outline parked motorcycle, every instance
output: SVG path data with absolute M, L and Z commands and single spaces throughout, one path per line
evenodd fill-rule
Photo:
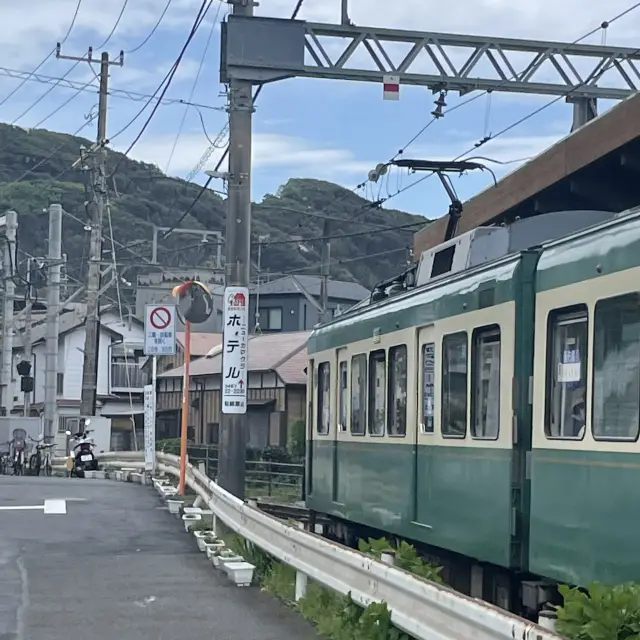
M 86 428 L 88 421 L 86 421 L 84 430 L 74 434 L 70 454 L 72 461 L 70 472 L 70 476 L 75 476 L 81 478 L 85 477 L 85 471 L 92 471 L 98 469 L 98 461 L 93 452 L 94 443 L 90 436 L 93 430 Z M 71 432 L 67 430 L 66 434 L 71 436 Z

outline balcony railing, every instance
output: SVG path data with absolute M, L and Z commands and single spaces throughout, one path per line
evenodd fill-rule
M 127 391 L 132 390 L 142 392 L 144 386 L 147 382 L 147 374 L 139 368 L 137 363 L 111 363 L 110 391 L 117 391 L 123 390 Z

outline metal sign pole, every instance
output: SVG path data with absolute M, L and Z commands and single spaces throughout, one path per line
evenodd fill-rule
M 179 494 L 184 495 L 185 487 L 187 444 L 187 439 L 189 408 L 190 363 L 191 341 L 191 322 L 187 320 L 185 324 L 184 355 L 184 371 L 182 401 L 181 418 L 180 464 L 179 489 Z

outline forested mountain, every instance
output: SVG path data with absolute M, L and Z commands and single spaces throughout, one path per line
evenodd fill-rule
M 321 242 L 310 240 L 322 235 L 323 216 L 339 219 L 331 221 L 330 235 L 346 235 L 331 242 L 332 278 L 358 281 L 367 287 L 402 270 L 405 266 L 413 232 L 420 227 L 383 231 L 379 228 L 426 222 L 423 218 L 395 210 L 370 208 L 367 200 L 335 184 L 317 180 L 292 178 L 272 195 L 253 205 L 253 238 L 268 234 L 270 243 L 262 248 L 261 267 L 274 274 L 291 271 L 307 274 L 319 274 Z M 90 141 L 78 137 L 41 130 L 26 130 L 0 123 L 0 210 L 15 209 L 19 215 L 19 247 L 33 255 L 45 255 L 48 230 L 46 209 L 51 202 L 59 202 L 67 212 L 85 222 L 86 217 L 83 173 L 79 167 L 71 168 L 79 156 L 80 146 L 91 147 Z M 158 167 L 124 158 L 109 183 L 113 236 L 116 241 L 135 249 L 138 256 L 116 246 L 117 261 L 132 264 L 126 279 L 132 280 L 145 261 L 140 256 L 151 257 L 152 225 L 172 226 L 201 190 L 198 185 L 164 175 Z M 159 262 L 171 266 L 202 266 L 211 264 L 216 248 L 205 244 L 197 246 L 198 238 L 174 234 L 160 243 Z M 86 269 L 89 235 L 83 223 L 64 216 L 63 249 L 67 256 L 69 274 L 80 278 Z M 224 234 L 225 200 L 208 189 L 182 223 L 182 227 L 220 231 Z M 111 150 L 107 158 L 110 172 L 122 156 Z M 109 226 L 105 219 L 105 251 L 111 250 Z

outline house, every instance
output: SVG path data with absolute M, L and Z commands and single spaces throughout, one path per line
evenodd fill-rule
M 142 446 L 143 436 L 143 388 L 147 378 L 140 368 L 144 338 L 143 324 L 131 315 L 122 319 L 118 311 L 112 307 L 101 308 L 99 338 L 96 417 L 91 419 L 98 451 L 133 449 L 133 424 L 135 423 L 138 443 Z M 79 425 L 85 334 L 86 311 L 83 305 L 75 305 L 72 309 L 64 310 L 59 317 L 58 367 L 57 371 L 58 443 L 63 450 L 66 446 L 65 430 L 70 430 L 75 433 Z M 45 378 L 46 322 L 40 322 L 31 327 L 32 356 L 32 374 L 34 378 L 34 390 L 31 396 L 31 415 L 40 416 L 44 410 Z M 23 359 L 25 333 L 21 332 L 14 341 L 12 374 L 13 394 L 10 414 L 23 414 L 24 395 L 20 390 L 20 380 L 15 366 Z
M 191 361 L 207 355 L 213 349 L 222 343 L 222 333 L 204 333 L 191 331 L 190 349 Z M 158 374 L 179 367 L 184 364 L 184 349 L 185 333 L 179 330 L 176 334 L 176 354 L 172 356 L 158 356 Z
M 273 281 L 250 287 L 250 321 L 252 330 L 256 323 L 256 307 L 259 312 L 259 327 L 262 332 L 274 332 L 303 331 L 311 329 L 321 320 L 320 294 L 322 278 L 318 276 L 296 275 L 290 275 Z M 328 308 L 330 317 L 338 315 L 370 295 L 369 290 L 357 283 L 332 280 L 328 280 Z
M 250 448 L 262 449 L 268 445 L 285 446 L 292 426 L 297 421 L 306 419 L 306 379 L 307 353 L 306 346 L 310 331 L 273 334 L 253 335 L 249 337 L 249 354 L 247 388 L 248 398 L 248 426 L 247 443 Z M 214 355 L 197 359 L 191 364 L 190 371 L 188 438 L 198 443 L 217 444 L 220 420 L 220 405 L 221 349 L 217 348 Z M 159 375 L 157 385 L 156 440 L 178 437 L 180 429 L 182 389 L 184 371 L 182 366 Z

